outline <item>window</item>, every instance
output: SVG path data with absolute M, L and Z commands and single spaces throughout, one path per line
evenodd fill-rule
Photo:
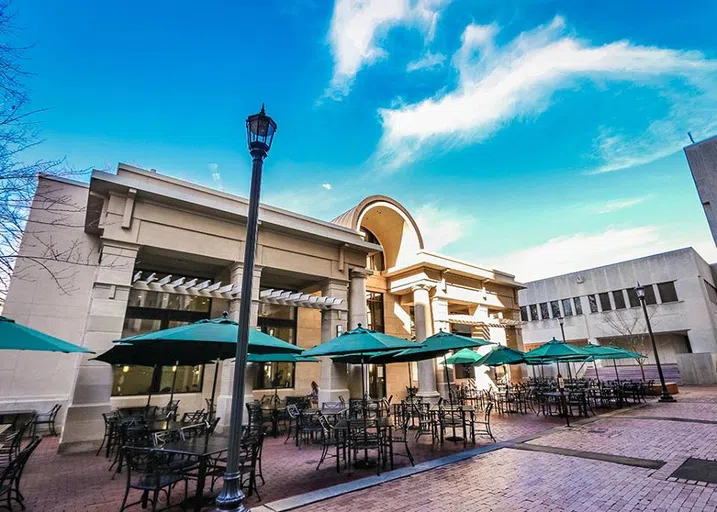
M 367 259 L 367 267 L 372 270 L 377 271 L 381 271 L 385 270 L 385 261 L 383 252 L 378 252 L 368 256 Z M 378 239 L 372 232 L 365 228 L 361 228 L 361 230 L 365 235 L 365 240 L 370 243 L 381 245 Z
M 622 290 L 617 290 L 612 292 L 613 298 L 615 305 L 615 309 L 617 310 L 626 308 L 626 304 L 623 292 Z
M 564 316 L 571 316 L 573 315 L 572 310 L 571 300 L 569 299 L 562 299 L 562 303 L 564 314 Z
M 583 313 L 582 309 L 582 305 L 580 297 L 575 297 L 573 299 L 575 310 L 575 314 L 578 315 L 582 315 Z
M 537 307 L 535 304 L 529 306 L 530 316 L 531 320 L 534 321 L 539 320 L 538 316 Z
M 628 297 L 630 307 L 639 307 L 640 305 L 640 301 L 638 297 L 634 288 L 628 288 L 626 290 Z
M 587 296 L 591 313 L 597 313 L 598 311 L 596 296 L 593 294 L 594 295 L 589 295 Z
M 160 292 L 131 289 L 129 295 L 129 299 L 124 321 L 122 337 L 127 337 L 161 329 L 171 328 L 209 318 L 211 299 L 202 297 L 194 297 Z M 125 365 L 113 366 L 112 396 L 129 396 L 153 393 L 170 393 L 173 380 L 175 383 L 175 393 L 193 393 L 202 392 L 203 366 L 149 367 Z M 157 274 L 159 280 L 165 274 Z
M 521 320 L 525 322 L 529 321 L 527 306 L 521 306 L 520 309 Z
M 658 283 L 657 285 L 661 301 L 663 303 L 677 302 L 678 299 L 675 287 L 674 282 L 665 282 L 663 283 Z
M 383 300 L 383 294 L 376 292 L 366 292 L 367 308 L 367 328 L 373 330 L 380 332 L 385 332 Z
M 609 294 L 607 293 L 601 293 L 598 295 L 599 297 L 601 309 L 603 311 L 608 311 L 612 310 L 611 302 L 610 301 Z
M 552 317 L 555 318 L 560 317 L 561 315 L 559 303 L 558 301 L 551 301 L 550 304 L 551 311 L 552 313 Z
M 541 303 L 540 306 L 541 317 L 544 319 L 549 319 L 550 317 L 549 311 L 547 303 Z
M 652 305 L 657 304 L 656 296 L 655 293 L 653 285 L 646 285 L 644 286 L 645 292 L 645 301 L 647 305 Z
M 296 328 L 297 308 L 290 306 L 260 303 L 258 315 L 258 329 L 265 333 L 292 344 L 296 344 Z M 259 366 L 254 379 L 254 389 L 293 388 L 295 383 L 295 364 L 285 362 L 264 363 Z
M 717 304 L 717 288 L 716 288 L 712 285 L 706 281 L 704 281 L 708 296 L 710 300 L 711 301 L 715 304 Z

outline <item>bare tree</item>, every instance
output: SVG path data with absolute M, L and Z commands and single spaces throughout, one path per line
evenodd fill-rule
M 28 262 L 16 276 L 21 278 L 28 273 L 29 266 L 36 266 L 49 273 L 61 290 L 69 291 L 73 266 L 93 264 L 95 257 L 83 249 L 81 241 L 60 245 L 53 242 L 52 233 L 56 227 L 77 225 L 77 214 L 85 207 L 75 203 L 68 197 L 59 192 L 59 188 L 38 190 L 38 178 L 42 175 L 73 177 L 84 173 L 66 169 L 63 160 L 31 160 L 27 158 L 27 150 L 41 144 L 36 116 L 41 110 L 32 108 L 25 83 L 28 75 L 20 66 L 27 48 L 13 45 L 11 41 L 15 32 L 12 13 L 7 0 L 0 0 L 0 307 L 4 302 L 10 280 L 20 258 Z M 26 244 L 34 245 L 34 250 L 20 252 L 20 245 L 30 214 L 37 212 L 41 215 L 33 215 L 32 241 L 26 240 Z
M 650 341 L 643 312 L 641 309 L 624 309 L 612 311 L 602 317 L 612 332 L 608 333 L 611 336 L 619 337 L 619 343 L 627 349 L 637 353 L 644 354 L 650 350 Z M 644 365 L 645 358 L 637 358 L 637 362 L 640 367 L 643 381 L 645 380 Z M 653 312 L 648 311 L 648 315 L 651 317 Z

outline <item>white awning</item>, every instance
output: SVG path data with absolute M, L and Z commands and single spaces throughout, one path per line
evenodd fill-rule
M 185 277 L 169 275 L 158 280 L 155 273 L 137 271 L 133 277 L 132 289 L 152 291 L 182 295 L 226 299 L 230 300 L 240 298 L 242 286 L 223 283 L 219 281 L 214 282 L 210 280 L 200 281 L 196 279 L 189 280 Z M 347 310 L 346 300 L 324 296 L 317 296 L 304 293 L 273 289 L 267 289 L 260 292 L 259 301 L 263 303 L 328 310 L 326 309 Z

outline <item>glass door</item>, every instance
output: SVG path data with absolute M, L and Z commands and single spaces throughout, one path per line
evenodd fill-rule
M 380 399 L 386 397 L 386 370 L 385 365 L 368 364 L 368 373 L 369 395 L 372 399 Z

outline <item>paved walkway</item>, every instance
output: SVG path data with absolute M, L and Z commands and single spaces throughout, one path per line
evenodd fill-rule
M 717 387 L 705 388 L 683 388 L 675 404 L 650 403 L 646 406 L 608 417 L 602 417 L 570 429 L 561 427 L 525 444 L 569 451 L 570 455 L 505 448 L 461 462 L 320 502 L 297 510 L 301 512 L 346 512 L 358 509 L 390 511 L 471 511 L 475 510 L 546 511 L 717 511 L 717 483 L 679 480 L 669 476 L 689 457 L 717 460 L 717 424 L 683 421 L 692 419 L 717 422 Z M 620 457 L 655 460 L 665 463 L 661 469 L 649 469 L 620 463 Z M 612 462 L 579 457 L 581 451 L 602 454 Z
M 109 512 L 119 510 L 125 487 L 125 475 L 118 475 L 111 481 L 112 473 L 108 472 L 109 462 L 102 456 L 91 454 L 57 455 L 57 438 L 48 437 L 44 439 L 28 463 L 22 484 L 28 511 L 56 512 L 93 511 Z M 319 471 L 315 470 L 322 450 L 317 445 L 296 447 L 291 442 L 286 444 L 283 436 L 276 439 L 269 437 L 265 440 L 263 456 L 263 471 L 266 484 L 259 487 L 261 501 L 255 496 L 248 499 L 246 503 L 252 507 L 292 496 L 375 475 L 375 470 L 355 470 L 350 474 L 344 471 L 336 473 L 334 460 L 328 458 Z M 560 419 L 539 417 L 532 413 L 524 415 L 496 415 L 492 417 L 494 434 L 499 441 L 533 435 L 562 423 Z M 442 447 L 431 445 L 430 438 L 423 437 L 419 443 L 411 442 L 410 447 L 417 464 L 463 451 L 463 444 L 446 442 Z M 396 457 L 397 468 L 410 466 L 406 458 Z M 479 438 L 476 446 L 493 445 L 492 441 L 487 438 Z M 173 493 L 178 498 L 181 493 Z

